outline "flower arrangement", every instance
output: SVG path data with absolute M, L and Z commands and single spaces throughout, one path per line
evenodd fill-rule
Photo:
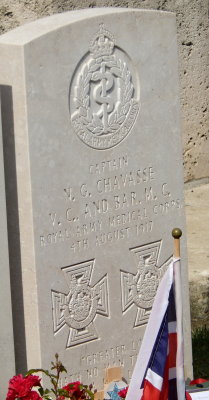
M 63 372 L 67 373 L 67 371 L 59 359 L 58 354 L 55 354 L 55 362 L 52 362 L 51 370 L 52 372 L 42 369 L 30 369 L 24 377 L 22 374 L 17 375 L 10 379 L 9 384 L 6 400 L 53 400 L 63 400 L 67 399 L 78 400 L 94 400 L 94 395 L 96 391 L 92 391 L 93 388 L 91 384 L 89 385 L 84 385 L 79 381 L 71 382 L 60 388 L 59 385 L 60 380 L 60 376 Z M 49 390 L 48 388 L 44 389 L 41 383 L 41 378 L 33 373 L 42 373 L 46 375 L 49 379 L 51 383 L 51 387 Z M 127 391 L 127 387 L 126 389 L 121 390 L 118 394 L 121 399 L 125 399 Z

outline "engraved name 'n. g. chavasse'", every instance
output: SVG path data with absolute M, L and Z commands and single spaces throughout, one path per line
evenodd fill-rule
M 181 206 L 180 200 L 172 195 L 169 184 L 164 181 L 160 182 L 158 174 L 153 165 L 141 166 L 131 170 L 129 157 L 126 155 L 113 159 L 104 159 L 100 162 L 96 164 L 90 164 L 87 169 L 86 182 L 79 181 L 76 186 L 68 184 L 63 189 L 62 211 L 60 214 L 55 210 L 49 210 L 47 218 L 49 227 L 40 234 L 40 243 L 41 247 L 57 244 L 67 241 L 69 242 L 69 247 L 73 252 L 77 252 L 88 250 L 90 245 L 100 246 L 106 244 L 125 240 L 130 238 L 132 234 L 140 236 L 152 231 L 154 223 L 159 216 L 165 216 L 173 212 L 180 210 Z

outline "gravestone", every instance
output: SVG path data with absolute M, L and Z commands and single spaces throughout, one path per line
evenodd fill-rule
M 14 375 L 15 371 L 14 346 L 13 333 L 11 298 L 10 282 L 9 259 L 8 249 L 7 230 L 6 205 L 5 190 L 4 168 L 2 143 L 1 104 L 0 105 L 0 219 L 1 223 L 0 256 L 0 304 L 1 302 L 0 313 L 1 328 L 0 333 L 0 367 L 1 371 L 0 384 L 0 397 L 5 398 L 8 386 L 8 380 Z
M 25 342 L 28 367 L 48 367 L 56 351 L 68 370 L 68 379 L 92 383 L 101 390 L 103 384 L 104 368 L 122 365 L 123 377 L 129 381 L 134 366 L 158 284 L 172 256 L 171 230 L 178 225 L 185 233 L 180 126 L 179 119 L 177 56 L 175 17 L 172 13 L 115 8 L 101 8 L 66 13 L 49 17 L 21 27 L 2 36 L 0 42 L 1 63 L 0 68 L 1 84 L 12 88 L 12 107 L 6 111 L 14 118 L 14 148 L 16 163 L 20 258 L 23 288 Z M 190 327 L 186 263 L 182 262 L 182 279 L 184 291 L 186 350 L 186 366 L 190 375 L 191 369 Z M 22 361 L 20 353 L 17 359 L 20 370 Z M 182 253 L 185 260 L 185 243 L 183 239 Z

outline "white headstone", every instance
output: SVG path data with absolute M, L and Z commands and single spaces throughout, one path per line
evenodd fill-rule
M 1 62 L 0 69 L 1 83 L 12 86 L 17 174 L 17 180 L 26 344 L 28 367 L 48 367 L 56 351 L 69 371 L 68 379 L 92 383 L 101 389 L 104 368 L 116 365 L 123 366 L 123 376 L 128 380 L 131 374 L 159 282 L 172 255 L 173 242 L 170 231 L 176 226 L 185 231 L 183 203 L 182 154 L 179 120 L 177 57 L 175 15 L 168 13 L 127 9 L 102 8 L 67 13 L 50 17 L 19 28 L 2 36 L 0 42 Z M 191 359 L 187 272 L 183 261 L 183 275 L 187 352 L 187 365 L 189 369 Z M 183 255 L 185 258 L 185 243 L 183 242 Z
M 0 233 L 0 305 L 1 303 L 0 312 L 0 319 L 1 323 L 0 336 L 0 368 L 1 372 L 0 379 L 0 398 L 5 398 L 7 391 L 9 379 L 15 374 L 15 365 L 14 348 L 13 329 L 12 314 L 11 299 L 10 276 L 8 247 L 7 228 L 6 205 L 5 190 L 4 167 L 3 159 L 2 138 L 1 106 L 0 108 L 0 218 L 1 224 Z

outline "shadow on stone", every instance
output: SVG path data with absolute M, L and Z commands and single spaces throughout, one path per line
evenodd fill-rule
M 21 264 L 20 239 L 19 227 L 18 204 L 16 170 L 15 143 L 14 136 L 13 108 L 12 93 L 12 86 L 1 86 L 1 97 L 2 119 L 3 144 L 4 152 L 5 181 L 6 193 L 7 218 L 10 271 L 12 306 L 14 337 L 16 373 L 23 373 L 27 371 L 24 319 L 23 294 Z

